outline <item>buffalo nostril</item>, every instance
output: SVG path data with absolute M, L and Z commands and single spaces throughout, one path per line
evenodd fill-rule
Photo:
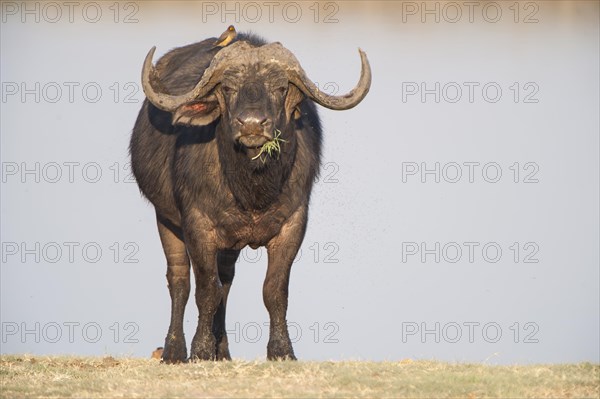
M 237 120 L 237 121 L 240 125 L 244 125 L 244 121 L 242 121 L 239 117 L 235 119 Z
M 260 123 L 261 126 L 265 126 L 270 123 L 270 120 L 268 118 L 264 118 Z

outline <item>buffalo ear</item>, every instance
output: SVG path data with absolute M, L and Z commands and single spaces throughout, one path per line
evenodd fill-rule
M 288 92 L 285 101 L 285 109 L 288 120 L 294 119 L 298 119 L 301 117 L 301 113 L 299 109 L 299 105 L 301 101 L 305 98 L 304 94 L 293 84 L 289 84 Z
M 219 117 L 221 113 L 218 101 L 214 97 L 200 100 L 188 102 L 178 107 L 172 116 L 172 121 L 173 125 L 198 126 L 205 126 L 211 123 Z

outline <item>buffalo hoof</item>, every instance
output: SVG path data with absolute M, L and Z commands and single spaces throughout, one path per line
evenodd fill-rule
M 216 341 L 212 333 L 209 337 L 205 338 L 204 337 L 200 338 L 194 337 L 191 350 L 190 359 L 192 361 L 207 361 L 216 360 Z
M 294 361 L 298 359 L 295 357 L 291 343 L 287 342 L 275 341 L 270 341 L 267 347 L 267 359 L 271 361 L 283 361 L 290 360 Z
M 228 343 L 226 342 L 221 342 L 218 346 L 217 344 L 216 353 L 216 359 L 220 361 L 228 361 L 232 360 L 228 347 Z
M 186 345 L 185 341 L 183 337 L 179 339 L 172 337 L 170 333 L 166 340 L 164 349 L 162 355 L 162 362 L 169 364 L 174 364 L 186 362 L 187 358 L 187 352 Z

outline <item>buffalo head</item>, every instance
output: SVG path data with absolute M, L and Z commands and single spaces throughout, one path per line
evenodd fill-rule
M 278 42 L 256 47 L 244 41 L 238 41 L 219 51 L 204 72 L 200 80 L 193 89 L 186 93 L 179 95 L 168 94 L 162 90 L 159 73 L 152 63 L 155 47 L 151 49 L 146 57 L 142 73 L 143 89 L 149 101 L 158 108 L 172 113 L 173 124 L 203 126 L 211 123 L 221 117 L 221 127 L 238 146 L 243 148 L 249 156 L 254 156 L 261 146 L 274 138 L 275 131 L 285 132 L 292 126 L 291 122 L 301 116 L 299 105 L 303 99 L 308 98 L 325 107 L 336 110 L 344 110 L 356 106 L 368 93 L 371 81 L 371 70 L 365 53 L 359 49 L 361 60 L 361 75 L 357 86 L 346 95 L 334 96 L 322 92 L 307 76 L 295 56 Z

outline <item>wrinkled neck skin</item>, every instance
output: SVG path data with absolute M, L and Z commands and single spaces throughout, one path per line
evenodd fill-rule
M 275 125 L 281 132 L 280 138 L 286 142 L 280 142 L 281 152 L 272 156 L 264 153 L 257 159 L 251 159 L 257 154 L 256 150 L 250 150 L 235 142 L 230 128 L 231 124 L 227 115 L 223 115 L 224 120 L 217 124 L 216 136 L 220 165 L 225 181 L 238 204 L 243 210 L 252 211 L 264 210 L 277 201 L 280 194 L 290 175 L 296 154 L 297 146 L 297 139 L 294 127 L 294 122 Z

